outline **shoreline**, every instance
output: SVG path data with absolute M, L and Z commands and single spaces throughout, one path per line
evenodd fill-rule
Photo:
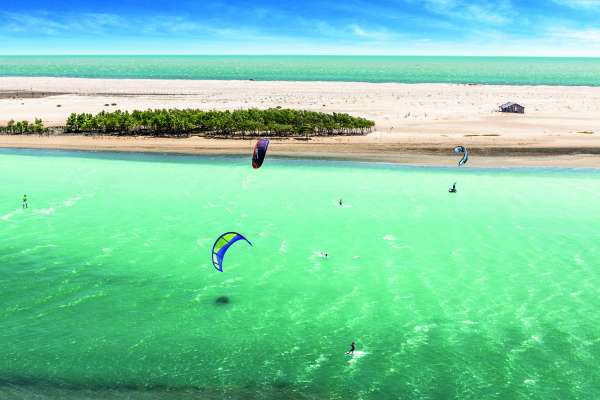
M 538 88 L 576 88 L 591 89 L 600 88 L 600 84 L 574 84 L 562 83 L 558 84 L 542 83 L 517 83 L 499 82 L 485 83 L 468 81 L 462 82 L 440 81 L 364 81 L 338 80 L 290 80 L 280 79 L 276 80 L 255 78 L 233 79 L 220 79 L 216 78 L 202 79 L 179 77 L 175 78 L 165 77 L 137 77 L 125 76 L 121 77 L 67 76 L 25 75 L 0 75 L 0 83 L 14 85 L 7 88 L 1 88 L 0 92 L 17 90 L 38 92 L 40 90 L 31 90 L 28 84 L 22 84 L 22 80 L 38 80 L 34 84 L 47 83 L 51 81 L 78 81 L 82 83 L 89 81 L 98 83 L 115 81 L 120 82 L 132 81 L 137 82 L 141 81 L 162 83 L 166 82 L 175 83 L 197 83 L 216 84 L 220 83 L 271 84 L 301 84 L 337 85 L 379 85 L 418 86 L 422 85 L 441 86 L 495 87 Z M 69 90 L 56 90 L 56 92 L 62 94 L 77 93 Z M 118 93 L 117 88 L 108 89 L 106 93 Z
M 207 82 L 211 83 L 228 82 L 252 83 L 301 84 L 311 83 L 318 84 L 345 84 L 349 85 L 356 84 L 381 85 L 436 85 L 467 86 L 478 87 L 476 86 L 491 87 L 499 86 L 516 87 L 549 88 L 563 87 L 574 88 L 600 88 L 600 84 L 595 85 L 591 84 L 572 84 L 564 83 L 556 84 L 542 83 L 538 84 L 534 83 L 510 83 L 506 82 L 490 83 L 475 82 L 425 81 L 360 81 L 338 80 L 263 80 L 259 78 L 237 79 L 202 79 L 179 77 L 130 77 L 132 76 L 121 77 L 68 76 L 28 75 L 0 75 L 0 80 L 5 79 L 73 79 L 105 81 L 107 80 L 116 81 L 158 81 L 181 82 Z M 120 93 L 121 94 L 111 91 L 97 94 L 109 94 L 126 96 L 135 94 Z M 38 93 L 39 91 L 31 91 L 26 89 L 22 89 L 18 92 L 29 93 Z M 69 92 L 57 92 L 57 94 L 69 94 Z M 0 89 L 0 95 L 6 90 Z
M 75 135 L 70 136 L 6 135 L 0 135 L 0 148 L 9 149 L 54 150 L 99 152 L 163 154 L 208 156 L 246 156 L 250 158 L 255 139 L 212 139 L 199 137 L 183 138 L 165 138 L 90 136 Z M 341 138 L 315 138 L 307 142 L 298 142 L 292 139 L 272 139 L 269 148 L 268 158 L 276 158 L 384 163 L 412 166 L 456 167 L 458 157 L 452 153 L 452 148 L 448 143 L 434 146 L 430 143 L 414 144 L 364 141 L 357 140 L 365 137 L 343 137 Z M 553 147 L 533 147 L 529 148 L 509 147 L 473 147 L 469 149 L 471 155 L 468 166 L 479 168 L 501 168 L 505 167 L 540 168 L 583 168 L 600 169 L 600 148 L 586 149 Z

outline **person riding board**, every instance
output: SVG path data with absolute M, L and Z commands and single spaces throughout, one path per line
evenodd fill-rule
M 451 193 L 456 193 L 456 181 L 451 188 L 450 187 L 448 191 Z
M 345 353 L 347 355 L 353 355 L 356 348 L 355 343 L 353 340 L 351 344 L 350 350 Z

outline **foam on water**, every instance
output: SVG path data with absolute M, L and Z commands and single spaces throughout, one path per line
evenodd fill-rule
M 72 197 L 64 201 L 63 204 L 66 207 L 73 207 L 76 203 L 82 199 L 82 197 L 77 195 L 77 196 Z
M 56 210 L 54 207 L 47 207 L 49 208 L 35 209 L 34 208 L 33 213 L 39 215 L 48 216 L 54 214 Z
M 348 364 L 355 364 L 361 358 L 367 355 L 369 353 L 362 351 L 356 351 L 352 354 L 347 356 L 349 357 Z

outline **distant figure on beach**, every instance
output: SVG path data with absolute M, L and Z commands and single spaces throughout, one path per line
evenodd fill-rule
M 26 193 L 23 197 L 22 206 L 23 209 L 28 208 L 28 203 L 27 196 Z
M 351 345 L 350 350 L 345 353 L 347 355 L 353 355 L 356 347 L 354 341 L 352 341 Z
M 455 182 L 452 187 L 447 190 L 451 193 L 456 193 L 456 182 Z

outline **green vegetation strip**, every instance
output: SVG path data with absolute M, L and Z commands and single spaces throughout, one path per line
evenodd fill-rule
M 8 122 L 7 126 L 0 126 L 0 133 L 7 134 L 12 134 L 43 133 L 47 133 L 48 129 L 44 125 L 42 120 L 36 118 L 33 124 L 27 121 L 16 121 L 12 120 Z
M 194 109 L 161 109 L 141 111 L 127 111 L 101 112 L 94 115 L 86 113 L 74 113 L 69 116 L 65 127 L 46 128 L 41 119 L 35 119 L 34 124 L 27 121 L 10 121 L 7 126 L 0 127 L 0 133 L 9 134 L 27 134 L 34 133 L 103 135 L 186 136 L 196 134 L 211 137 L 250 137 L 263 135 L 285 137 L 349 135 L 362 135 L 372 131 L 375 122 L 359 117 L 354 117 L 344 113 L 331 113 L 275 108 L 265 110 L 255 109 L 228 111 L 205 111 Z
M 254 109 L 227 111 L 205 111 L 194 109 L 161 109 L 129 112 L 125 111 L 103 112 L 95 115 L 84 113 L 70 115 L 65 128 L 66 133 L 133 135 L 162 136 L 187 136 L 193 134 L 212 136 L 238 137 L 266 135 L 271 136 L 317 136 L 340 135 L 359 135 L 368 133 L 374 126 L 374 122 L 360 117 L 354 117 L 344 113 L 326 113 L 288 109 L 272 108 L 267 110 Z

